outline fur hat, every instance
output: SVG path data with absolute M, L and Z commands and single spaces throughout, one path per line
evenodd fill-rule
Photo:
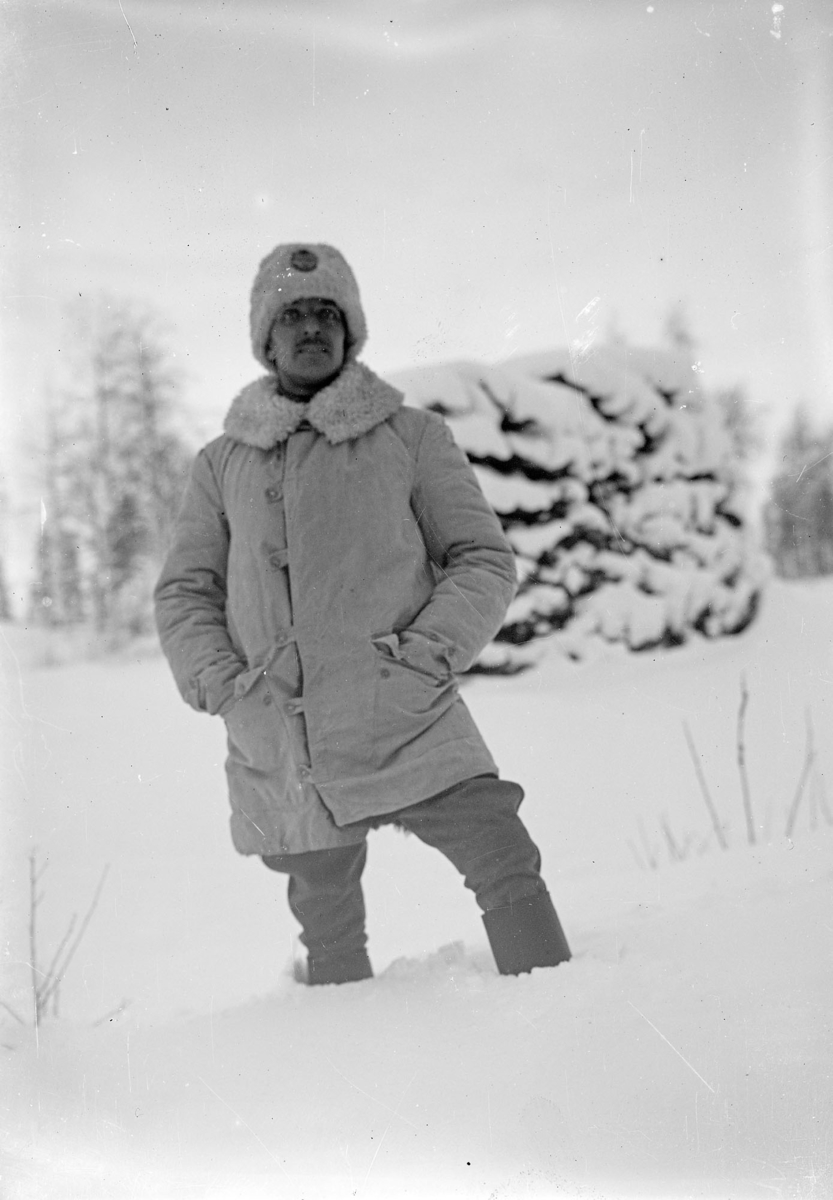
M 255 358 L 270 371 L 275 372 L 274 364 L 267 356 L 269 338 L 274 321 L 284 307 L 301 298 L 319 297 L 333 301 L 343 313 L 346 325 L 346 361 L 355 360 L 367 339 L 367 329 L 356 280 L 350 267 L 338 250 L 326 244 L 304 243 L 291 243 L 277 246 L 261 263 L 251 293 L 250 323 L 252 346 Z

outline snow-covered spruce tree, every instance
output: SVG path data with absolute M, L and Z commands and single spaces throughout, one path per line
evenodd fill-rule
M 690 366 L 671 354 L 616 346 L 599 346 L 576 358 L 554 351 L 487 367 L 466 363 L 401 372 L 394 379 L 411 404 L 442 413 L 468 457 L 516 552 L 521 585 L 502 628 L 475 669 L 509 673 L 535 661 L 546 644 L 579 661 L 609 642 L 637 650 L 680 645 L 695 633 L 711 638 L 741 632 L 755 615 L 768 567 L 744 519 L 745 486 L 719 406 L 698 388 Z

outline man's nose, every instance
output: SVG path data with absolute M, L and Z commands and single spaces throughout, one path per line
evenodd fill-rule
M 318 334 L 323 331 L 323 324 L 319 316 L 315 313 L 309 313 L 304 316 L 301 327 L 302 331 L 305 335 Z

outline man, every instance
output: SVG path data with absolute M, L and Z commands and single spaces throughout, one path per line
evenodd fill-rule
M 403 406 L 403 396 L 356 360 L 367 334 L 355 276 L 340 253 L 328 245 L 280 245 L 262 262 L 252 290 L 250 319 L 253 353 L 268 372 L 235 398 L 220 436 L 199 453 L 156 595 L 157 622 L 164 650 L 184 699 L 198 710 L 223 715 L 228 730 L 227 772 L 234 846 L 289 876 L 288 897 L 307 950 L 306 980 L 312 985 L 370 978 L 361 881 L 368 829 L 392 822 L 444 852 L 476 895 L 498 968 L 506 974 L 569 960 L 569 949 L 540 873 L 540 855 L 516 813 L 524 793 L 516 783 L 498 780 L 497 768 L 456 688 L 455 675 L 466 670 L 500 626 L 515 588 L 514 557 L 469 465 L 439 416 Z

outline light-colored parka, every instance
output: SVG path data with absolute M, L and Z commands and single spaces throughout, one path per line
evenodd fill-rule
M 471 776 L 497 769 L 457 689 L 454 675 L 467 669 L 500 626 L 515 589 L 514 556 L 467 460 L 439 415 L 402 406 L 402 395 L 361 364 L 350 361 L 335 381 L 302 405 L 278 394 L 274 377 L 260 379 L 240 393 L 227 415 L 224 434 L 199 452 L 155 597 L 160 638 L 182 696 L 196 709 L 224 716 L 227 727 L 232 840 L 242 854 L 293 853 L 360 842 L 371 819 L 423 800 Z

